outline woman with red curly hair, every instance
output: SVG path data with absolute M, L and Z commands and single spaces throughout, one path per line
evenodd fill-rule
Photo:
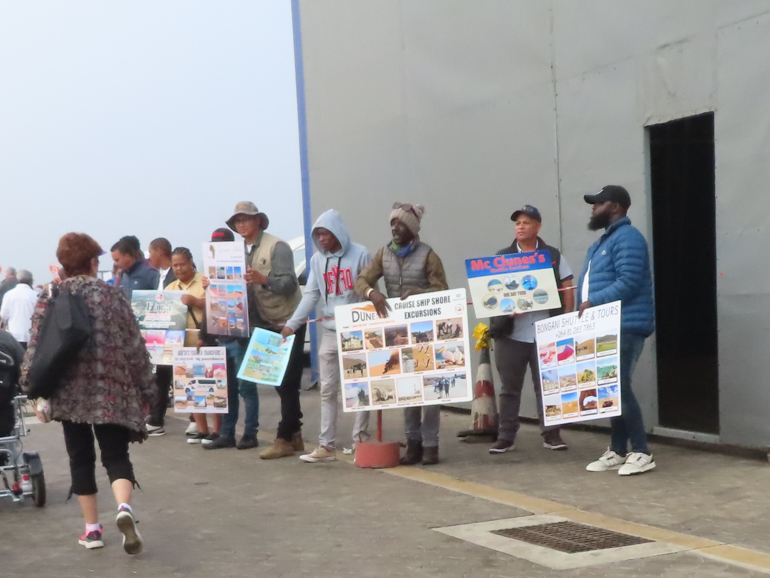
M 104 253 L 98 243 L 87 234 L 69 232 L 60 239 L 56 256 L 66 272 L 66 278 L 58 286 L 58 291 L 67 291 L 82 298 L 88 308 L 93 334 L 78 354 L 77 359 L 50 400 L 51 418 L 62 423 L 72 478 L 71 493 L 77 496 L 84 516 L 86 528 L 78 543 L 90 549 L 103 547 L 102 535 L 103 529 L 98 520 L 94 435 L 100 447 L 102 464 L 106 468 L 118 507 L 117 524 L 123 535 L 123 547 L 128 554 L 138 554 L 142 548 L 142 541 L 136 527 L 130 502 L 132 489 L 136 482 L 128 451 L 129 442 L 146 440 L 147 435 L 144 418 L 156 393 L 149 357 L 138 324 L 122 291 L 97 278 L 99 256 Z M 28 388 L 29 370 L 37 348 L 38 336 L 44 314 L 53 297 L 47 291 L 39 298 L 32 320 L 30 339 L 22 368 L 21 387 Z

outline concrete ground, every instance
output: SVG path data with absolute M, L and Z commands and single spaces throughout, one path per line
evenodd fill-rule
M 185 420 L 170 417 L 166 435 L 132 447 L 131 454 L 142 490 L 135 493 L 134 503 L 146 550 L 135 558 L 123 553 L 113 519 L 115 509 L 104 471 L 99 469 L 100 501 L 106 548 L 88 551 L 76 544 L 83 526 L 76 500 L 66 501 L 70 481 L 60 425 L 34 424 L 25 448 L 42 453 L 49 500 L 45 508 L 0 500 L 0 576 L 7 578 L 27 576 L 64 578 L 94 576 L 126 577 L 333 576 L 488 576 L 693 576 L 704 577 L 761 576 L 770 571 L 768 483 L 768 463 L 657 444 L 652 445 L 659 469 L 635 478 L 585 472 L 585 464 L 599 456 L 609 440 L 601 433 L 566 431 L 564 437 L 571 447 L 566 453 L 543 450 L 536 426 L 524 425 L 512 453 L 491 456 L 486 445 L 460 443 L 454 433 L 468 427 L 469 417 L 445 411 L 442 415 L 441 464 L 431 468 L 400 468 L 378 471 L 360 469 L 345 461 L 308 465 L 295 457 L 261 462 L 257 450 L 207 450 L 184 443 Z M 559 571 L 441 534 L 432 528 L 527 516 L 555 512 L 573 519 L 687 545 L 687 552 Z M 261 388 L 261 444 L 269 442 L 278 420 L 278 397 L 270 388 Z M 308 450 L 313 448 L 318 429 L 319 397 L 316 392 L 302 392 Z M 386 439 L 402 440 L 402 412 L 385 411 Z M 340 420 L 341 441 L 348 443 L 353 416 L 346 414 Z

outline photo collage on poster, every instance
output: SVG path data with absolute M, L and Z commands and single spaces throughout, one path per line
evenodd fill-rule
M 537 322 L 537 342 L 544 414 L 546 425 L 583 421 L 615 416 L 621 413 L 619 389 L 620 385 L 620 302 L 616 302 L 587 309 L 580 320 L 575 312 Z
M 226 354 L 226 350 L 222 347 L 203 347 L 199 349 L 190 347 L 182 347 L 174 350 L 173 363 L 173 404 L 175 413 L 228 413 Z
M 478 318 L 491 317 L 550 309 L 561 305 L 549 251 L 542 250 L 533 252 L 499 255 L 470 259 L 466 259 L 466 273 L 475 313 Z
M 295 335 L 290 335 L 285 339 L 278 333 L 260 328 L 255 328 L 242 363 L 239 369 L 237 377 L 248 381 L 277 387 L 281 385 L 291 356 Z
M 181 291 L 162 291 L 136 290 L 132 292 L 131 303 L 132 311 L 139 325 L 141 334 L 151 357 L 151 362 L 155 365 L 172 365 L 174 351 L 184 345 L 187 320 L 187 306 L 182 303 L 181 298 L 185 293 Z
M 249 331 L 247 295 L 244 275 L 246 271 L 244 244 L 237 242 L 211 242 L 203 244 L 204 264 L 204 272 L 210 283 L 206 295 L 207 331 L 212 334 L 239 337 L 249 337 Z
M 364 303 L 338 307 L 335 313 L 337 320 L 341 371 L 344 395 L 344 411 L 353 411 L 471 401 L 472 382 L 468 354 L 467 307 L 465 301 L 465 291 L 452 290 L 421 295 L 403 300 L 389 300 L 393 309 L 385 320 L 378 318 L 371 303 Z

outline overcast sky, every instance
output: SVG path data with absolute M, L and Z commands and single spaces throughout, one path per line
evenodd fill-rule
M 288 239 L 302 235 L 301 197 L 291 9 L 289 0 L 225 1 L 175 0 L 48 1 L 0 2 L 0 265 L 31 269 L 39 281 L 46 281 L 59 237 L 69 231 L 88 232 L 107 250 L 121 235 L 137 234 L 144 250 L 151 239 L 165 235 L 174 246 L 189 246 L 198 258 L 201 244 L 227 218 L 238 200 L 251 200 L 271 217 L 270 231 Z M 99 263 L 102 269 L 112 268 L 108 254 Z

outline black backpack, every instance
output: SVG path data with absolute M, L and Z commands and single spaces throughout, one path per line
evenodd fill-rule
M 78 354 L 92 334 L 92 330 L 88 307 L 82 297 L 66 290 L 55 290 L 54 296 L 44 314 L 38 336 L 35 352 L 29 372 L 29 395 L 31 399 L 41 398 L 48 399 L 54 394 L 77 360 Z

